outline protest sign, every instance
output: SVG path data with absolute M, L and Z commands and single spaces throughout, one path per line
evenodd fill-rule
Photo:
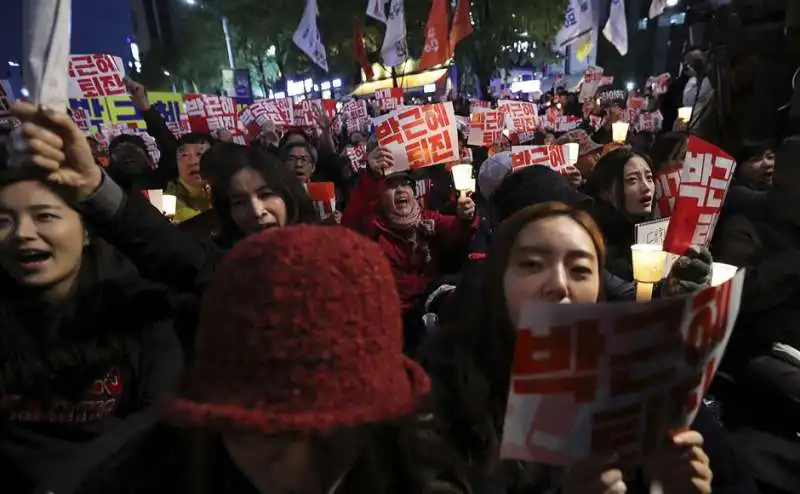
M 374 119 L 375 134 L 379 144 L 392 152 L 395 162 L 392 172 L 458 161 L 459 153 L 454 110 L 452 102 L 446 102 L 405 108 Z
M 638 122 L 635 123 L 634 128 L 640 132 L 650 132 L 657 133 L 662 129 L 663 119 L 663 115 L 659 110 L 652 112 L 641 112 L 638 117 Z
M 370 118 L 367 110 L 366 101 L 362 100 L 352 100 L 343 104 L 341 112 L 346 121 L 347 128 L 348 132 L 359 131 L 364 132 L 368 132 L 371 124 L 371 118 Z
M 76 55 L 69 55 L 68 73 L 69 77 L 69 89 L 68 93 L 70 98 L 87 98 L 128 94 L 123 80 L 125 75 L 122 59 L 108 54 L 94 54 Z
M 90 133 L 98 133 L 100 125 L 120 124 L 141 129 L 146 129 L 146 125 L 141 114 L 127 95 L 95 98 L 70 98 L 69 107 L 73 119 L 83 131 Z M 151 107 L 157 110 L 164 120 L 168 128 L 177 136 L 181 135 L 190 131 L 189 122 L 184 110 L 183 95 L 178 93 L 162 92 L 149 92 L 148 96 L 150 101 Z
M 12 118 L 10 111 L 10 103 L 14 100 L 13 93 L 11 86 L 8 80 L 0 79 L 0 121 L 5 121 Z
M 711 241 L 716 223 L 736 166 L 732 157 L 716 146 L 695 136 L 689 136 L 686 156 L 680 174 L 680 182 L 664 244 L 664 250 L 681 255 L 692 245 L 708 247 Z
M 547 166 L 560 173 L 565 173 L 568 168 L 565 155 L 565 145 L 558 145 L 546 146 L 543 145 L 539 146 L 512 146 L 512 170 L 515 171 L 524 167 L 538 165 Z
M 578 100 L 581 102 L 594 98 L 596 93 L 602 82 L 604 68 L 597 66 L 590 66 L 584 73 Z
M 154 138 L 147 133 L 145 129 L 140 129 L 135 126 L 131 126 L 116 123 L 118 124 L 101 124 L 99 127 L 99 133 L 94 135 L 106 148 L 114 139 L 123 134 L 138 135 L 144 142 L 147 148 L 148 153 L 153 161 L 153 163 L 158 163 L 161 155 L 160 151 Z
M 305 185 L 311 199 L 315 210 L 321 219 L 327 219 L 336 209 L 336 198 L 335 187 L 332 182 L 311 182 Z
M 635 224 L 635 234 L 636 244 L 663 245 L 664 240 L 669 223 L 669 217 Z
M 500 111 L 480 108 L 475 108 L 471 114 L 468 138 L 468 145 L 490 148 L 496 143 L 500 141 L 502 133 L 504 129 L 504 120 Z
M 367 168 L 367 160 L 366 145 L 362 143 L 357 145 L 349 145 L 345 147 L 344 153 L 350 163 L 351 169 L 356 174 L 361 170 Z
M 318 111 L 324 111 L 326 115 L 332 122 L 336 114 L 336 102 L 332 99 L 316 99 L 312 100 L 305 100 L 293 103 L 293 125 L 299 127 L 304 127 L 317 128 L 317 120 L 315 114 Z
M 277 127 L 283 127 L 293 125 L 293 102 L 287 98 L 281 99 L 268 100 L 262 99 L 256 100 L 240 113 L 240 119 L 246 131 L 248 139 L 251 140 L 260 134 L 269 125 L 268 122 L 272 122 Z
M 183 95 L 186 112 L 192 132 L 211 133 L 226 130 L 232 133 L 234 137 L 234 141 L 240 144 L 244 144 L 243 131 L 234 102 L 230 97 L 213 95 L 197 94 L 187 94 Z
M 532 103 L 520 101 L 508 100 L 500 100 L 498 103 L 498 110 L 503 116 L 503 120 L 506 128 L 519 134 L 526 133 L 534 133 L 539 127 L 537 107 Z
M 470 105 L 471 111 L 475 111 L 475 110 L 480 108 L 491 109 L 491 104 L 490 102 L 477 99 L 471 99 L 470 101 Z
M 377 90 L 374 94 L 375 96 L 375 104 L 377 109 L 382 112 L 393 111 L 403 104 L 403 100 L 404 92 L 403 88 L 386 88 Z
M 662 171 L 654 175 L 655 192 L 654 209 L 655 216 L 661 218 L 670 216 L 672 214 L 680 185 L 681 164 L 677 163 L 667 167 Z
M 691 425 L 722 357 L 738 314 L 744 274 L 741 270 L 734 278 L 717 287 L 710 287 L 683 297 L 656 300 L 647 304 L 633 302 L 584 305 L 531 303 L 522 309 L 515 349 L 500 457 L 565 466 L 592 457 L 618 456 L 620 467 L 634 466 L 668 444 L 669 433 Z

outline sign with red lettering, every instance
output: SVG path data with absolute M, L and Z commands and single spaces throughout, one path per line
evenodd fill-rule
M 692 245 L 708 246 L 711 241 L 716 223 L 737 164 L 732 157 L 716 146 L 695 136 L 689 136 L 686 156 L 680 174 L 678 193 L 675 197 L 671 218 L 664 245 L 666 251 L 681 255 Z
M 669 217 L 672 214 L 680 185 L 681 164 L 675 164 L 658 173 L 654 176 L 655 190 L 655 216 L 659 218 Z
M 357 174 L 359 171 L 367 167 L 367 160 L 366 145 L 362 143 L 354 146 L 352 144 L 345 147 L 344 153 L 350 164 L 352 171 Z
M 403 88 L 387 88 L 383 89 L 379 89 L 374 93 L 376 109 L 381 112 L 387 112 L 395 110 L 400 106 L 403 105 L 404 96 L 404 92 Z
M 500 141 L 502 133 L 504 129 L 504 120 L 501 111 L 481 108 L 477 108 L 472 111 L 470 122 L 470 126 L 468 136 L 468 145 L 490 148 L 496 143 Z
M 740 271 L 734 278 L 717 287 L 711 287 L 683 297 L 657 300 L 650 304 L 624 303 L 579 305 L 533 303 L 523 308 L 517 335 L 500 457 L 565 466 L 593 455 L 617 455 L 624 466 L 633 465 L 665 445 L 670 431 L 687 427 L 692 423 L 724 352 L 738 314 L 744 271 Z
M 260 99 L 255 101 L 240 113 L 240 120 L 246 131 L 249 141 L 257 136 L 269 125 L 268 122 L 273 122 L 276 128 L 280 128 L 292 125 L 293 119 L 293 102 L 287 98 L 271 100 Z
M 88 54 L 86 55 L 70 55 L 68 68 L 69 82 L 68 92 L 70 98 L 90 98 L 106 96 L 125 95 L 127 91 L 123 81 L 124 75 L 124 66 L 121 58 L 105 54 Z
M 395 165 L 391 172 L 459 161 L 459 151 L 454 110 L 452 102 L 402 108 L 389 114 L 378 117 L 374 121 L 376 137 L 380 145 L 392 151 L 395 161 Z
M 316 211 L 321 219 L 327 219 L 336 209 L 336 198 L 335 187 L 332 182 L 311 182 L 306 184 L 307 190 Z
M 520 101 L 508 100 L 500 100 L 498 103 L 498 109 L 503 116 L 504 123 L 506 128 L 519 134 L 536 132 L 539 128 L 538 112 L 536 106 L 532 103 Z
M 547 166 L 560 173 L 565 173 L 567 168 L 564 145 L 557 145 L 547 146 L 542 145 L 538 146 L 512 146 L 512 171 L 529 166 L 540 165 Z
M 225 96 L 198 94 L 183 94 L 185 111 L 189 120 L 189 124 L 193 132 L 211 133 L 226 130 L 232 133 L 234 137 L 234 141 L 240 144 L 244 144 L 244 127 L 240 122 L 237 109 L 232 98 Z
M 475 111 L 475 110 L 480 108 L 491 109 L 491 102 L 475 99 L 471 99 L 470 101 L 470 105 L 471 111 Z
M 371 123 L 371 119 L 367 111 L 366 101 L 362 100 L 352 100 L 343 104 L 342 109 L 342 116 L 346 119 L 346 123 L 348 132 L 359 131 L 368 132 Z
M 336 102 L 332 99 L 316 99 L 314 100 L 305 100 L 294 103 L 294 120 L 293 125 L 300 127 L 311 127 L 316 128 L 318 127 L 315 115 L 315 112 L 324 111 L 329 120 L 333 121 L 336 115 Z
M 634 124 L 634 128 L 641 132 L 652 132 L 654 133 L 658 132 L 662 129 L 663 119 L 663 115 L 659 110 L 652 112 L 643 112 L 639 114 L 638 121 Z
M 141 129 L 135 125 L 115 124 L 104 124 L 99 124 L 99 134 L 95 135 L 99 142 L 103 143 L 107 146 L 116 138 L 121 135 L 126 134 L 137 135 L 142 138 L 147 148 L 148 152 L 154 163 L 158 163 L 160 158 L 160 151 L 154 138 L 147 133 L 146 129 Z

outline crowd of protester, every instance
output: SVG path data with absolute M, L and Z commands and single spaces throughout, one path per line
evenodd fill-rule
M 670 444 L 659 457 L 630 470 L 610 458 L 588 458 L 568 469 L 499 459 L 519 309 L 529 300 L 566 304 L 634 300 L 631 248 L 635 224 L 654 218 L 654 173 L 682 162 L 690 128 L 670 127 L 655 135 L 631 135 L 627 144 L 612 144 L 610 125 L 620 118 L 620 102 L 578 104 L 576 95 L 559 90 L 542 102 L 586 118 L 586 125 L 562 135 L 536 134 L 536 143 L 579 143 L 577 170 L 566 176 L 539 165 L 512 172 L 511 146 L 516 137 L 504 135 L 491 149 L 472 148 L 476 192 L 458 195 L 444 165 L 390 174 L 394 155 L 363 131 L 335 133 L 326 115 L 317 114 L 317 132 L 268 126 L 250 146 L 234 145 L 226 135 L 187 134 L 176 138 L 148 102 L 146 89 L 131 80 L 129 91 L 161 153 L 154 164 L 141 137 L 125 135 L 112 141 L 106 156 L 67 115 L 18 102 L 12 112 L 23 123 L 12 135 L 0 169 L 0 475 L 4 492 L 72 494 L 155 493 L 407 494 L 420 493 L 604 494 L 634 492 L 751 494 L 800 493 L 796 466 L 800 457 L 800 339 L 793 318 L 800 313 L 800 224 L 793 206 L 800 205 L 800 140 L 746 144 L 732 152 L 739 163 L 711 249 L 693 248 L 680 257 L 654 296 L 667 297 L 695 292 L 710 283 L 712 259 L 747 268 L 740 314 L 723 366 L 690 429 L 663 439 Z M 321 219 L 306 189 L 317 180 L 335 183 L 337 211 Z M 142 192 L 159 188 L 178 198 L 174 217 L 163 216 Z M 367 167 L 356 173 L 342 154 L 345 144 L 366 143 Z M 685 79 L 686 95 L 704 81 Z M 588 124 L 590 114 L 603 118 L 598 129 Z

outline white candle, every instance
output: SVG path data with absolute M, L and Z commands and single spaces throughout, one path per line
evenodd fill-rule
M 472 165 L 466 164 L 460 164 L 458 165 L 454 165 L 451 170 L 456 190 L 461 191 L 470 190 L 470 186 L 474 187 L 474 181 L 472 177 L 473 169 Z
M 678 110 L 678 119 L 685 122 L 689 122 L 691 119 L 692 114 L 693 110 L 692 107 L 680 107 Z
M 623 143 L 626 141 L 629 128 L 629 123 L 625 122 L 613 122 L 612 125 L 612 138 L 614 142 Z
M 578 143 L 567 143 L 565 146 L 565 156 L 567 165 L 574 165 L 578 162 L 580 146 Z
M 168 195 L 164 194 L 162 198 L 162 212 L 167 216 L 174 216 L 176 212 L 176 208 L 177 200 L 176 196 L 172 195 Z

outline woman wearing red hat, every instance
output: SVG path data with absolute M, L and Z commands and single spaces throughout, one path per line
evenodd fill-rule
M 522 209 L 502 223 L 492 237 L 482 298 L 468 324 L 444 330 L 432 345 L 424 364 L 432 376 L 446 435 L 459 445 L 462 455 L 471 458 L 484 483 L 491 485 L 501 484 L 503 493 L 559 492 L 563 494 L 615 494 L 648 492 L 647 485 L 638 485 L 641 478 L 632 481 L 610 462 L 606 464 L 588 462 L 565 473 L 546 465 L 506 462 L 501 466 L 498 456 L 507 402 L 516 334 L 515 326 L 523 304 L 529 301 L 556 303 L 595 303 L 601 300 L 602 269 L 606 253 L 602 232 L 588 213 L 560 203 L 544 203 Z M 646 478 L 660 482 L 665 493 L 698 494 L 723 493 L 750 494 L 756 492 L 752 480 L 736 461 L 721 426 L 702 405 L 690 431 L 672 437 L 673 448 L 659 465 L 643 472 Z M 452 361 L 446 361 L 449 355 L 458 356 Z
M 377 141 L 373 138 L 369 146 L 368 170 L 364 170 L 343 214 L 343 225 L 360 232 L 376 241 L 390 260 L 395 277 L 407 325 L 407 345 L 410 351 L 417 344 L 417 331 L 423 310 L 418 310 L 425 292 L 432 281 L 441 275 L 440 263 L 442 255 L 467 246 L 477 226 L 474 202 L 468 196 L 458 199 L 457 214 L 453 216 L 423 209 L 415 198 L 414 190 L 415 180 L 409 172 L 401 172 L 384 175 L 385 171 L 393 166 L 392 152 L 377 147 Z
M 298 226 L 251 236 L 236 245 L 218 268 L 204 296 L 197 335 L 197 357 L 188 370 L 178 395 L 167 404 L 166 418 L 173 423 L 196 430 L 202 438 L 190 477 L 192 494 L 213 493 L 316 494 L 415 494 L 420 493 L 465 494 L 469 491 L 458 479 L 452 464 L 444 464 L 446 445 L 424 432 L 423 426 L 429 423 L 412 415 L 431 386 L 421 366 L 404 356 L 400 304 L 389 263 L 377 245 L 351 231 L 317 226 Z

